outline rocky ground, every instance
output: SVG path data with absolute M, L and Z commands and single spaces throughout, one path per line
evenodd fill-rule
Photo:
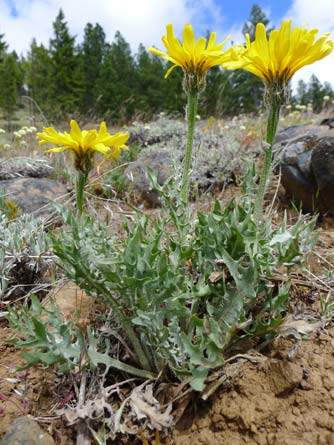
M 292 286 L 289 312 L 277 339 L 269 343 L 250 344 L 229 358 L 224 369 L 218 371 L 206 391 L 200 395 L 180 390 L 178 399 L 173 406 L 174 426 L 162 435 L 160 445 L 185 445 L 190 443 L 197 445 L 334 445 L 334 346 L 333 307 L 320 302 L 333 291 L 333 219 L 325 214 L 331 207 L 333 176 L 331 178 L 331 157 L 326 171 L 316 155 L 311 156 L 315 146 L 317 151 L 328 150 L 327 139 L 321 144 L 318 139 L 332 137 L 329 126 L 287 130 L 278 140 L 278 144 L 291 147 L 282 162 L 285 188 L 276 187 L 275 180 L 267 201 L 277 196 L 273 214 L 279 225 L 284 210 L 288 209 L 288 217 L 292 222 L 296 214 L 287 197 L 293 195 L 298 203 L 305 196 L 298 194 L 311 180 L 314 187 L 325 184 L 320 198 L 323 214 L 318 223 L 321 235 L 304 271 L 295 271 L 292 275 Z M 0 439 L 0 445 L 70 445 L 76 443 L 72 428 L 57 414 L 57 410 L 69 402 L 61 380 L 52 368 L 45 370 L 38 368 L 19 372 L 15 369 L 22 363 L 21 352 L 8 342 L 13 334 L 2 314 L 6 309 L 5 303 L 0 305 Z M 48 177 L 50 172 L 44 163 L 32 167 L 32 174 L 20 167 L 16 176 L 14 167 L 0 164 L 0 187 L 9 181 L 17 187 L 10 197 L 23 199 L 17 203 L 21 210 L 33 212 L 45 202 L 32 209 L 24 209 L 24 192 L 36 198 L 28 200 L 29 205 L 37 202 L 37 195 L 44 199 L 45 181 L 54 181 Z M 214 168 L 221 144 L 216 134 L 211 140 L 214 153 L 213 161 L 207 169 L 203 164 L 197 173 L 204 188 L 217 182 L 224 191 L 216 195 L 223 203 L 239 192 L 234 181 L 238 167 L 233 161 L 233 151 L 227 153 L 225 169 L 221 177 Z M 64 313 L 70 314 L 79 307 L 84 312 L 91 303 L 86 301 L 84 295 L 69 286 L 58 297 Z M 164 158 L 169 152 L 170 136 L 166 128 L 163 136 L 138 128 L 132 137 L 144 145 L 160 144 Z M 141 435 L 125 436 L 116 440 L 114 444 L 158 445 L 158 441 L 147 442 L 148 434 L 147 430 Z M 250 136 L 242 139 L 243 153 L 250 152 L 254 158 L 258 155 L 258 148 Z M 59 182 L 55 185 L 51 182 L 52 199 L 58 199 L 68 190 Z M 129 211 L 129 207 L 119 202 L 113 206 L 113 216 Z M 209 201 L 205 198 L 192 205 L 207 206 Z M 128 174 L 128 180 L 141 180 L 140 175 Z M 38 186 L 27 186 L 26 180 L 38 182 Z M 175 135 L 183 134 L 184 128 L 180 126 Z M 172 143 L 178 144 L 179 140 L 173 139 Z M 165 169 L 165 162 L 160 162 Z M 137 164 L 130 167 L 139 168 Z

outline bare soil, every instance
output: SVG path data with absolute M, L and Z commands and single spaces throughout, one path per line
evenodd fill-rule
M 44 370 L 37 368 L 33 368 L 28 371 L 17 372 L 16 368 L 23 365 L 22 352 L 16 349 L 16 347 L 8 343 L 13 334 L 10 329 L 4 325 L 0 327 L 0 437 L 6 432 L 11 424 L 17 417 L 29 414 L 35 417 L 48 416 L 52 407 L 55 403 L 55 397 L 56 380 L 51 370 Z
M 178 425 L 176 436 L 176 445 L 210 445 L 214 444 L 225 445 L 334 445 L 334 329 L 330 328 L 327 332 L 318 333 L 300 343 L 298 350 L 292 359 L 287 358 L 293 346 L 292 341 L 283 339 L 276 342 L 267 359 L 256 364 L 245 360 L 240 365 L 234 382 L 228 387 L 222 387 L 214 396 L 210 402 L 197 407 L 197 412 L 191 416 L 185 416 Z

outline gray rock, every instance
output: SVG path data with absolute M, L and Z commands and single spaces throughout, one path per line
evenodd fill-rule
M 281 141 L 275 144 L 274 150 L 283 150 L 280 163 L 282 176 L 282 183 L 288 195 L 292 197 L 297 204 L 302 206 L 303 210 L 310 212 L 318 211 L 323 212 L 334 212 L 334 197 L 332 205 L 330 199 L 327 195 L 330 189 L 334 189 L 331 184 L 331 179 L 334 184 L 334 167 L 332 175 L 329 171 L 330 169 L 329 163 L 331 150 L 328 146 L 328 143 L 321 143 L 334 136 L 334 131 L 326 126 L 295 126 L 289 128 L 278 134 L 276 140 Z M 333 158 L 333 168 L 334 166 L 334 156 Z M 327 155 L 323 155 L 326 151 Z
M 16 178 L 7 180 L 0 181 L 0 197 L 4 198 L 13 202 L 18 206 L 21 213 L 32 213 L 37 217 L 45 217 L 49 216 L 51 207 L 48 204 L 50 200 L 54 200 L 63 196 L 68 192 L 65 186 L 57 181 L 44 178 Z
M 25 177 L 42 178 L 49 177 L 53 170 L 53 168 L 48 164 L 47 160 L 43 159 L 38 159 L 22 157 L 23 158 L 4 158 L 0 159 L 0 180 L 6 180 L 18 177 Z
M 319 210 L 319 198 L 317 192 L 317 186 L 315 180 L 310 172 L 309 176 L 304 175 L 297 166 L 283 164 L 281 167 L 282 179 L 282 183 L 287 193 L 295 202 L 298 206 L 301 205 L 303 210 L 307 212 L 313 213 L 314 211 Z
M 319 207 L 331 213 L 334 213 L 334 137 L 324 137 L 319 140 L 313 150 L 311 158 L 312 170 L 317 184 L 317 188 L 319 191 Z
M 330 131 L 329 126 L 325 125 L 294 125 L 283 130 L 276 135 L 275 142 L 276 144 L 281 143 L 279 144 L 285 145 L 292 142 L 292 141 L 297 142 L 300 140 L 302 141 L 306 138 L 317 138 L 328 135 L 328 131 Z
M 326 118 L 321 121 L 320 124 L 321 125 L 326 125 L 330 127 L 330 128 L 334 128 L 334 117 L 329 117 L 331 118 Z
M 55 443 L 51 436 L 40 427 L 37 422 L 34 421 L 28 417 L 20 417 L 15 420 L 8 431 L 0 442 L 0 445 L 55 445 Z
M 156 152 L 147 151 L 143 151 L 139 157 L 138 160 L 130 164 L 125 170 L 125 174 L 127 178 L 127 188 L 134 201 L 138 203 L 143 203 L 148 207 L 156 207 L 160 205 L 160 198 L 158 193 L 151 189 L 147 174 L 149 168 L 157 177 L 158 182 L 161 186 L 168 178 L 172 173 L 172 156 L 170 152 L 165 150 L 155 151 Z

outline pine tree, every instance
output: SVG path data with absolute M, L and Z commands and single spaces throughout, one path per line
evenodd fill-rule
M 333 99 L 334 93 L 332 85 L 327 81 L 325 81 L 323 85 L 323 94 L 324 96 L 328 96 L 329 98 Z
M 50 41 L 50 54 L 52 62 L 51 67 L 51 76 L 52 82 L 50 90 L 51 102 L 53 110 L 53 115 L 59 117 L 65 114 L 75 112 L 79 106 L 80 84 L 80 71 L 79 60 L 75 45 L 75 37 L 71 36 L 61 8 L 53 24 L 54 36 Z
M 99 96 L 98 85 L 101 73 L 102 65 L 106 54 L 107 46 L 105 38 L 105 33 L 102 27 L 98 23 L 94 26 L 89 22 L 84 29 L 84 38 L 80 53 L 81 63 L 82 83 L 81 106 L 81 110 L 83 113 L 94 112 L 97 110 Z
M 309 102 L 312 102 L 313 106 L 313 111 L 318 112 L 322 111 L 324 93 L 322 85 L 319 79 L 313 74 L 310 79 L 308 86 L 307 94 L 308 96 Z
M 25 65 L 26 82 L 28 89 L 28 96 L 30 96 L 38 107 L 40 107 L 48 115 L 52 109 L 51 98 L 50 96 L 52 81 L 52 63 L 49 51 L 43 44 L 38 45 L 35 38 L 33 40 L 27 55 L 27 59 Z
M 297 87 L 296 98 L 299 104 L 301 104 L 306 105 L 309 101 L 308 90 L 306 82 L 304 80 L 300 79 L 298 82 Z
M 4 38 L 4 34 L 0 34 L 0 64 L 3 59 L 3 57 L 5 54 L 8 47 L 8 44 L 3 40 Z
M 164 110 L 165 94 L 165 84 L 166 80 L 164 78 L 165 66 L 159 57 L 152 55 L 146 51 L 145 47 L 141 43 L 138 49 L 136 69 L 137 71 L 136 93 L 138 110 L 146 116 L 151 118 L 153 116 Z
M 16 53 L 2 55 L 2 61 L 0 64 L 0 106 L 7 121 L 8 132 L 12 130 L 12 123 L 15 111 L 17 106 L 19 90 L 22 84 L 22 73 L 19 66 Z
M 100 78 L 98 84 L 98 91 L 101 96 L 101 106 L 104 111 L 106 116 L 114 120 L 125 123 L 133 116 L 136 109 L 136 99 L 135 95 L 136 83 L 136 73 L 134 59 L 131 53 L 130 46 L 118 30 L 115 35 L 115 40 L 107 49 L 105 58 L 102 65 Z

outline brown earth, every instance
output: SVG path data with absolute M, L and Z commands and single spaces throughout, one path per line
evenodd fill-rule
M 282 339 L 277 342 L 267 358 L 256 365 L 246 360 L 241 364 L 234 382 L 227 388 L 222 387 L 209 403 L 201 405 L 193 417 L 184 417 L 179 424 L 176 435 L 176 445 L 259 445 L 334 445 L 334 329 L 330 327 L 328 331 L 313 335 L 310 339 L 302 341 L 292 360 L 287 357 L 293 346 L 291 341 Z
M 276 340 L 269 351 L 254 363 L 246 359 L 239 359 L 227 366 L 227 373 L 234 374 L 232 382 L 220 388 L 208 402 L 201 401 L 189 408 L 179 423 L 175 432 L 175 445 L 272 445 L 334 445 L 334 327 L 327 330 L 312 334 L 309 339 L 301 341 L 296 349 L 296 342 L 285 339 Z M 0 420 L 0 437 L 6 432 L 15 418 L 28 413 L 36 417 L 49 415 L 54 404 L 57 382 L 52 372 L 39 369 L 30 370 L 26 379 L 26 398 L 29 402 L 25 408 L 22 396 L 15 395 L 14 390 L 24 392 L 24 378 L 15 383 L 4 379 L 19 377 L 13 368 L 21 363 L 20 352 L 6 342 L 11 335 L 10 329 L 1 326 L 0 331 L 0 394 L 7 396 L 10 401 L 0 402 L 0 408 L 5 408 Z M 54 433 L 57 445 L 62 443 L 56 425 L 41 424 Z
M 6 432 L 13 421 L 18 417 L 29 414 L 36 417 L 49 415 L 52 407 L 55 403 L 54 397 L 56 385 L 56 379 L 51 370 L 44 370 L 37 368 L 33 368 L 28 371 L 17 372 L 16 368 L 22 365 L 21 351 L 17 350 L 15 346 L 8 343 L 13 334 L 11 330 L 5 326 L 0 326 L 0 437 Z

